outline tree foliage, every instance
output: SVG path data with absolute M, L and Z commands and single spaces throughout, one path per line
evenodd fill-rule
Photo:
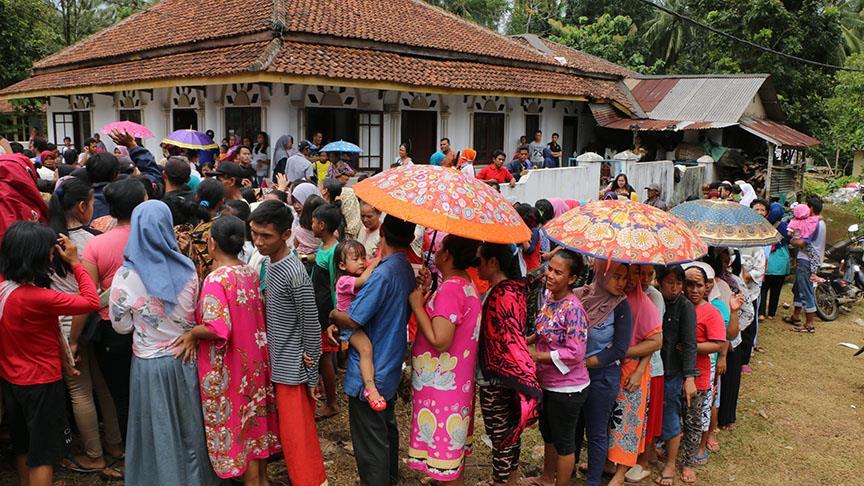
M 492 29 L 497 29 L 504 16 L 509 10 L 510 5 L 508 0 L 427 0 L 428 3 L 441 7 L 462 17 Z
M 555 30 L 552 40 L 599 57 L 644 74 L 654 74 L 663 68 L 662 60 L 656 60 L 649 66 L 644 49 L 639 49 L 642 42 L 636 26 L 628 16 L 613 16 L 604 13 L 593 22 L 587 17 L 580 17 L 575 25 L 565 25 L 561 22 L 555 20 L 549 21 Z
M 852 72 L 838 72 L 836 84 L 833 95 L 825 101 L 825 110 L 827 115 L 829 140 L 835 148 L 845 151 L 864 150 L 864 73 Z M 856 53 L 847 58 L 845 65 L 852 68 L 864 69 L 864 54 Z
M 61 46 L 59 37 L 55 31 L 51 22 L 57 18 L 50 7 L 41 0 L 0 0 L 0 29 L 3 33 L 4 45 L 0 52 L 0 86 L 6 86 L 26 78 L 33 62 L 53 52 Z

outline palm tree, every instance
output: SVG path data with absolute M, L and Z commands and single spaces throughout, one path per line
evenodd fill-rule
M 864 0 L 839 0 L 837 6 L 840 13 L 840 25 L 843 42 L 838 48 L 838 53 L 840 58 L 845 60 L 845 57 L 854 53 L 861 52 L 864 47 Z
M 652 54 L 655 58 L 663 60 L 667 66 L 674 64 L 683 49 L 688 39 L 695 35 L 693 26 L 657 8 L 653 17 L 644 24 L 643 37 L 650 45 Z M 686 0 L 658 0 L 657 3 L 675 12 L 686 13 Z

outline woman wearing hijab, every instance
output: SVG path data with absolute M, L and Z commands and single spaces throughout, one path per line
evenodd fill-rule
M 125 481 L 127 485 L 177 484 L 194 485 L 216 485 L 220 482 L 209 461 L 199 391 L 197 366 L 195 362 L 186 362 L 174 357 L 176 339 L 195 326 L 195 315 L 198 293 L 198 276 L 193 262 L 179 251 L 172 227 L 170 209 L 161 201 L 152 200 L 142 203 L 133 211 L 129 238 L 124 251 L 124 262 L 114 277 L 111 287 L 109 306 L 112 325 L 115 331 L 122 334 L 133 334 L 133 354 L 130 379 L 130 407 L 127 433 Z
M 282 135 L 277 140 L 274 149 L 272 160 L 270 176 L 273 178 L 273 183 L 277 182 L 275 178 L 275 174 L 280 173 L 284 173 L 286 163 L 288 158 L 298 153 L 298 151 L 294 146 L 294 140 L 292 135 Z
M 631 340 L 632 314 L 625 292 L 629 278 L 627 265 L 618 262 L 597 260 L 594 267 L 594 277 L 591 283 L 576 290 L 575 293 L 587 311 L 589 329 L 585 363 L 588 368 L 591 383 L 577 428 L 576 446 L 577 462 L 583 439 L 583 433 L 587 428 L 588 440 L 588 467 L 579 466 L 587 475 L 586 485 L 599 486 L 609 447 L 609 420 L 619 392 L 621 380 L 621 367 L 618 363 L 625 358 Z
M 770 206 L 767 218 L 770 223 L 775 226 L 782 237 L 781 241 L 771 246 L 767 261 L 764 281 L 761 290 L 759 320 L 769 320 L 775 317 L 783 284 L 791 269 L 786 228 L 786 223 L 782 221 L 785 211 L 781 204 L 774 202 Z
M 740 180 L 736 181 L 736 185 L 741 188 L 741 197 L 740 204 L 750 208 L 751 203 L 758 197 L 752 185 Z
M 558 217 L 569 210 L 569 208 L 565 200 L 556 197 L 554 198 L 549 198 L 548 200 L 551 204 L 553 208 L 554 212 L 554 217 Z
M 642 288 L 640 265 L 631 265 L 629 269 L 629 280 L 626 291 L 626 297 L 632 313 L 632 327 L 630 343 L 626 356 L 621 365 L 621 385 L 613 413 L 613 419 L 610 425 L 609 460 L 617 465 L 616 472 L 608 484 L 621 486 L 625 483 L 625 475 L 631 467 L 635 466 L 639 455 L 645 448 L 645 428 L 649 386 L 651 378 L 649 367 L 651 355 L 662 347 L 662 322 L 657 308 Z

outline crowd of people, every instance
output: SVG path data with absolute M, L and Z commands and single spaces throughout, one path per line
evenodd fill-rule
M 400 441 L 395 409 L 401 380 L 410 375 L 411 423 L 406 465 L 443 484 L 463 484 L 465 459 L 471 452 L 477 402 L 492 446 L 490 485 L 518 483 L 522 433 L 537 423 L 545 446 L 541 476 L 520 479 L 541 485 L 566 485 L 577 468 L 593 486 L 608 472 L 614 485 L 650 479 L 659 460 L 658 485 L 696 482 L 696 470 L 720 449 L 718 429 L 734 429 L 741 378 L 749 373 L 760 322 L 776 316 L 779 293 L 795 257 L 795 311 L 786 318 L 799 332 L 814 333 L 815 304 L 810 280 L 824 252 L 826 230 L 818 197 L 791 209 L 759 198 L 747 183 L 707 185 L 704 197 L 733 200 L 752 208 L 777 227 L 784 240 L 765 248 L 712 248 L 700 262 L 665 267 L 590 260 L 550 241 L 543 226 L 579 203 L 555 198 L 516 204 L 516 210 L 531 230 L 531 240 L 519 245 L 485 243 L 416 226 L 360 201 L 347 182 L 354 175 L 350 159 L 321 155 L 321 135 L 294 146 L 291 136 L 279 137 L 271 153 L 266 133 L 252 140 L 229 140 L 209 163 L 198 151 L 167 148 L 161 163 L 130 135 L 114 132 L 115 155 L 88 141 L 81 160 L 42 141 L 37 157 L 0 140 L 4 212 L 0 232 L 0 372 L 4 423 L 9 425 L 21 485 L 51 485 L 55 465 L 136 485 L 170 484 L 205 485 L 235 477 L 247 485 L 275 484 L 280 478 L 268 478 L 266 463 L 281 454 L 292 485 L 320 485 L 328 482 L 315 423 L 341 413 L 338 396 L 340 366 L 360 484 L 395 484 L 399 481 Z M 476 177 L 491 184 L 511 183 L 548 158 L 561 158 L 556 136 L 545 146 L 539 131 L 533 143 L 521 146 L 505 169 L 506 154 L 499 150 Z M 473 174 L 474 150 L 453 151 L 446 137 L 431 162 Z M 638 199 L 623 173 L 601 192 L 602 199 Z M 67 400 L 83 454 L 72 455 Z M 659 186 L 651 185 L 647 203 L 665 210 Z M 412 165 L 406 145 L 394 165 Z

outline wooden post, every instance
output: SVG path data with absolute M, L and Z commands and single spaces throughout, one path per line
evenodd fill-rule
M 768 156 L 767 169 L 765 179 L 765 199 L 770 201 L 771 195 L 770 189 L 771 187 L 772 167 L 774 159 L 775 146 L 770 143 L 766 143 L 768 146 Z

